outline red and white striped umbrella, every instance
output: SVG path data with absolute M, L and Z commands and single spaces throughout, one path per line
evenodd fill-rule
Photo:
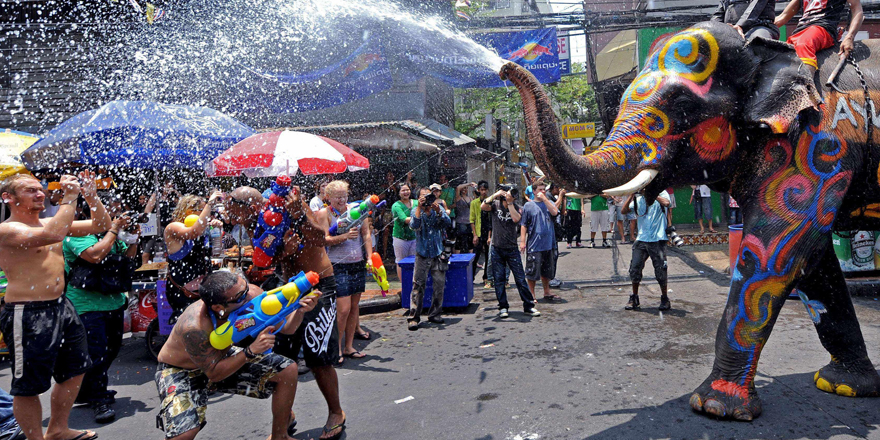
M 249 137 L 234 145 L 207 164 L 206 171 L 209 177 L 244 175 L 248 177 L 271 177 L 281 175 L 293 175 L 298 171 L 308 175 L 340 173 L 346 171 L 357 171 L 369 168 L 369 160 L 339 142 L 325 137 L 303 132 L 285 130 L 257 134 Z

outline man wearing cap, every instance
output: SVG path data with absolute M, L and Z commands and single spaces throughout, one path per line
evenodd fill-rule
M 437 183 L 434 183 L 429 186 L 431 192 L 435 197 L 439 204 L 446 212 L 447 216 L 451 214 L 451 211 L 448 206 L 445 200 L 441 197 L 443 189 L 441 185 Z

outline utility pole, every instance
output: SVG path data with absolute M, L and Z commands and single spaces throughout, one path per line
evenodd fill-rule
M 610 121 L 606 121 L 605 112 L 602 111 L 604 100 L 602 93 L 602 88 L 597 73 L 591 35 L 588 28 L 590 23 L 589 16 L 592 14 L 588 11 L 587 2 L 590 0 L 583 0 L 583 9 L 585 17 L 583 21 L 583 25 L 585 33 L 586 57 L 587 59 L 586 64 L 592 80 L 592 85 L 599 109 L 601 121 L 606 133 L 610 133 Z

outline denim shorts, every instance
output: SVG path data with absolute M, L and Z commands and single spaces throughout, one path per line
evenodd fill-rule
M 366 273 L 366 263 L 363 261 L 355 263 L 337 263 L 333 264 L 333 269 L 337 284 L 336 298 L 352 296 L 354 294 L 362 293 L 365 291 Z

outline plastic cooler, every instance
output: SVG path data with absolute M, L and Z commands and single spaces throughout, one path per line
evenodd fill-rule
M 735 225 L 729 225 L 729 249 L 730 269 L 731 275 L 733 272 L 736 264 L 743 233 L 743 224 L 737 224 Z
M 472 264 L 475 254 L 454 254 L 450 256 L 449 269 L 447 273 L 444 294 L 443 307 L 467 307 L 473 298 L 473 269 Z M 415 257 L 411 256 L 402 260 L 398 263 L 402 271 L 402 280 L 401 303 L 402 307 L 407 309 L 410 307 Z M 423 304 L 424 309 L 430 308 L 433 293 L 433 279 L 429 272 Z

